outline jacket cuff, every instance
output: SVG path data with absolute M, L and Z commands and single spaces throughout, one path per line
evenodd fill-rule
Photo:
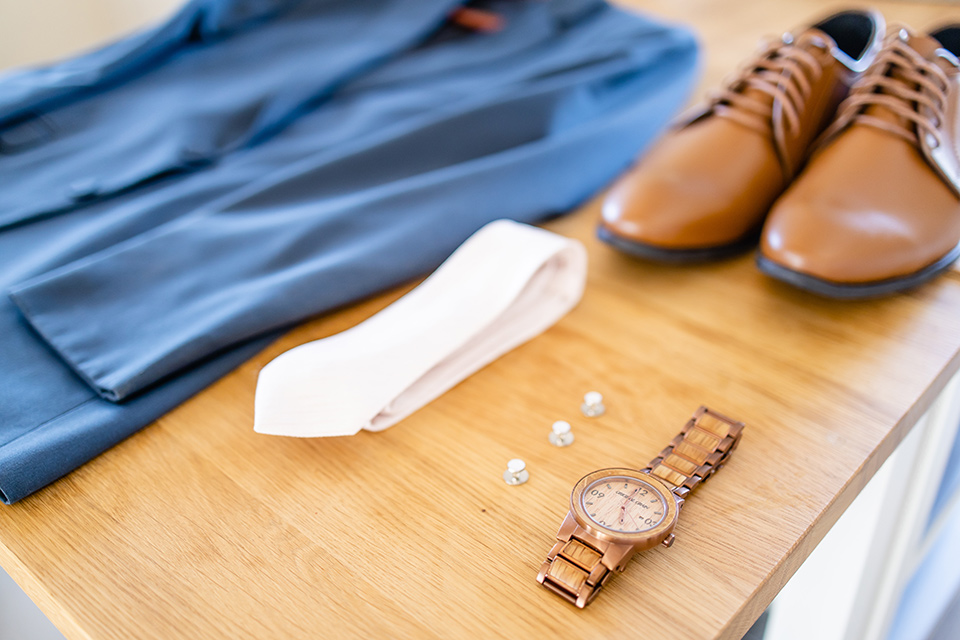
M 163 234 L 152 241 L 133 241 L 60 268 L 15 286 L 9 292 L 10 297 L 35 332 L 102 398 L 116 403 L 249 336 L 224 336 L 224 340 L 211 340 L 210 329 L 203 321 L 210 316 L 197 308 L 198 302 L 215 307 L 203 285 L 209 278 L 185 277 L 191 268 L 203 262 L 194 256 L 207 249 L 199 247 L 190 250 L 176 234 Z M 186 256 L 174 256 L 171 246 L 183 246 Z
M 9 295 L 32 328 L 62 360 L 102 398 L 115 402 L 122 400 L 144 386 L 134 369 L 136 358 L 130 359 L 128 347 L 124 344 L 121 331 L 117 331 L 121 316 L 110 316 L 110 307 L 96 300 L 96 292 L 73 277 L 66 276 L 34 281 L 13 289 Z

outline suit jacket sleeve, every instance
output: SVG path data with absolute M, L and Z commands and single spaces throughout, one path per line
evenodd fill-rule
M 455 111 L 405 125 L 349 151 L 309 158 L 260 180 L 226 200 L 98 254 L 16 286 L 10 294 L 31 325 L 67 363 L 102 396 L 116 402 L 237 343 L 354 301 L 358 296 L 397 285 L 436 266 L 481 225 L 503 217 L 530 223 L 570 209 L 604 186 L 646 144 L 685 99 L 694 75 L 695 44 L 685 32 L 675 30 L 667 43 L 657 43 L 653 57 L 619 60 L 546 78 L 490 96 L 482 96 Z M 375 184 L 362 178 L 374 174 Z

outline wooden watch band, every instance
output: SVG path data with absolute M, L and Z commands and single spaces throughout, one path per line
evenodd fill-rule
M 713 475 L 726 461 L 739 442 L 744 424 L 702 406 L 693 415 L 681 431 L 670 443 L 643 471 L 655 476 L 674 489 L 675 494 L 682 498 Z
M 591 536 L 577 525 L 573 531 L 564 535 L 563 526 L 556 542 L 542 566 L 538 581 L 546 588 L 578 607 L 582 608 L 592 600 L 612 574 L 613 567 L 608 566 L 609 558 L 605 558 L 607 544 Z

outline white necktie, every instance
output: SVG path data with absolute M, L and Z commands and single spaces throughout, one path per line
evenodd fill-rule
M 501 219 L 487 225 L 470 237 L 422 284 L 374 316 L 344 332 L 290 349 L 266 365 L 260 372 L 256 392 L 254 430 L 265 434 L 304 437 L 355 435 L 361 428 L 377 431 L 390 427 L 505 353 L 545 331 L 579 302 L 586 279 L 586 253 L 581 243 L 535 227 Z

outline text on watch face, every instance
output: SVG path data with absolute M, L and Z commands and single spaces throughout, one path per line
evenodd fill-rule
M 638 533 L 652 529 L 663 521 L 665 510 L 665 505 L 662 497 L 651 485 L 636 479 L 624 476 L 613 476 L 598 480 L 589 485 L 583 492 L 580 499 L 584 510 L 595 523 L 607 529 L 622 533 Z

